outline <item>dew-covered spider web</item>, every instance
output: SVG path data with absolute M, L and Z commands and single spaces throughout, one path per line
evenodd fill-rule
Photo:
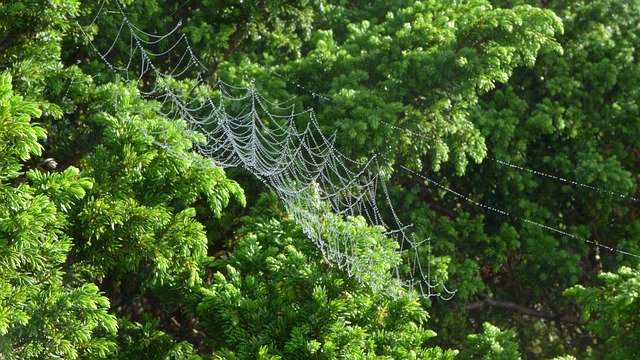
M 452 298 L 455 292 L 446 287 L 443 279 L 432 274 L 431 239 L 415 239 L 410 232 L 411 224 L 404 224 L 394 209 L 385 181 L 385 176 L 378 171 L 379 167 L 375 156 L 365 161 L 355 161 L 335 147 L 336 134 L 324 134 L 312 109 L 300 110 L 293 105 L 295 98 L 282 101 L 270 100 L 263 96 L 253 82 L 244 87 L 233 86 L 218 80 L 213 83 L 205 81 L 205 68 L 192 51 L 186 36 L 180 32 L 180 22 L 166 34 L 152 34 L 136 26 L 129 18 L 119 2 L 110 10 L 104 0 L 93 21 L 105 13 L 118 21 L 117 33 L 111 45 L 102 49 L 91 43 L 93 50 L 111 72 L 117 74 L 129 84 L 137 87 L 142 98 L 159 102 L 158 112 L 161 116 L 183 122 L 189 135 L 197 134 L 205 140 L 194 145 L 196 151 L 223 168 L 242 168 L 252 174 L 279 197 L 286 209 L 328 261 L 375 290 L 388 291 L 398 287 L 389 283 L 388 276 L 377 270 L 376 260 L 383 250 L 377 244 L 366 241 L 363 234 L 346 236 L 337 219 L 361 217 L 397 241 L 399 248 L 384 255 L 400 257 L 404 260 L 396 270 L 395 283 L 401 283 L 425 297 Z M 518 218 L 514 214 L 478 201 L 474 197 L 449 188 L 428 176 L 402 165 L 397 168 L 465 202 L 511 219 Z M 496 159 L 486 158 L 509 169 L 527 172 L 553 180 L 637 202 L 637 198 Z M 638 258 L 636 254 L 604 245 L 534 219 L 519 217 L 522 222 L 571 239 L 588 243 L 598 248 Z M 114 56 L 118 44 L 128 44 L 128 50 L 125 59 Z M 417 137 L 426 136 L 385 122 L 390 128 Z M 170 145 L 155 142 L 171 153 Z M 139 128 L 153 139 L 155 134 Z M 310 95 L 331 101 L 319 94 Z M 115 112 L 122 111 L 116 103 Z
M 111 10 L 103 3 L 93 22 L 103 13 L 118 19 L 119 25 L 111 46 L 103 50 L 91 42 L 92 49 L 112 73 L 116 73 L 129 84 L 137 87 L 142 98 L 161 103 L 157 111 L 164 118 L 185 122 L 187 133 L 204 137 L 204 141 L 194 144 L 196 152 L 210 159 L 218 166 L 226 168 L 242 168 L 251 173 L 279 197 L 287 211 L 321 252 L 327 261 L 345 271 L 348 275 L 378 291 L 389 291 L 395 296 L 408 289 L 415 290 L 424 297 L 452 298 L 455 292 L 446 287 L 443 280 L 432 276 L 430 239 L 415 239 L 409 231 L 410 225 L 403 224 L 393 207 L 383 174 L 379 172 L 375 156 L 363 162 L 351 159 L 335 147 L 335 134 L 327 135 L 323 133 L 312 109 L 300 110 L 293 106 L 293 99 L 280 102 L 266 99 L 251 81 L 247 87 L 236 87 L 219 80 L 212 84 L 205 81 L 203 73 L 206 69 L 194 54 L 185 35 L 180 33 L 180 23 L 167 33 L 159 35 L 146 32 L 131 21 L 118 1 Z M 345 233 L 345 221 L 359 221 L 365 218 L 367 224 L 378 228 L 381 233 L 396 240 L 398 249 L 385 249 L 375 242 L 367 241 L 365 234 Z M 402 259 L 391 281 L 385 272 L 379 271 L 380 256 Z M 114 59 L 114 48 L 123 43 L 129 46 L 127 59 Z M 140 128 L 147 136 L 158 138 L 147 130 Z M 170 145 L 156 143 L 170 152 Z M 428 260 L 423 264 L 420 257 L 425 255 Z M 116 102 L 115 112 L 122 111 Z

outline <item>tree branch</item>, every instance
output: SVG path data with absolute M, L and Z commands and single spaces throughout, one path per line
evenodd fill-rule
M 524 315 L 568 323 L 574 325 L 582 325 L 581 321 L 575 316 L 557 313 L 549 313 L 540 311 L 507 301 L 496 300 L 483 293 L 479 293 L 479 295 L 483 300 L 475 302 L 466 305 L 465 310 L 479 310 L 490 307 L 513 311 Z
M 12 46 L 19 41 L 22 37 L 23 36 L 17 35 L 13 36 L 8 36 L 0 42 L 0 53 L 5 51 L 7 49 Z

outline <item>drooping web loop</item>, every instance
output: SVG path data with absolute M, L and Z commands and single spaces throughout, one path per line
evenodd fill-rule
M 209 85 L 202 75 L 204 68 L 192 50 L 186 37 L 179 32 L 180 23 L 165 35 L 151 34 L 139 28 L 129 20 L 120 3 L 116 1 L 116 10 L 100 9 L 120 19 L 116 38 L 107 49 L 102 51 L 92 44 L 94 50 L 111 71 L 120 74 L 128 84 L 136 85 L 142 98 L 160 102 L 157 112 L 165 118 L 186 122 L 187 131 L 204 136 L 205 141 L 195 144 L 196 151 L 222 167 L 240 167 L 250 172 L 279 197 L 287 210 L 329 262 L 346 271 L 349 275 L 379 291 L 390 291 L 397 296 L 394 284 L 401 283 L 427 297 L 451 298 L 455 292 L 447 289 L 442 280 L 432 280 L 431 239 L 415 241 L 394 210 L 384 178 L 378 171 L 375 156 L 364 163 L 356 161 L 341 153 L 335 146 L 335 135 L 325 136 L 312 110 L 298 110 L 288 102 L 280 103 L 268 100 L 257 89 L 253 82 L 243 89 L 219 81 Z M 362 218 L 396 241 L 400 249 L 384 249 L 374 241 L 367 241 L 366 235 L 346 232 L 344 226 L 346 221 L 358 221 Z M 402 258 L 404 262 L 395 270 L 396 278 L 390 283 L 388 275 L 379 269 L 381 251 L 384 256 Z M 128 44 L 128 58 L 110 60 L 110 55 L 121 43 Z M 422 264 L 419 252 L 422 248 L 428 250 L 427 264 Z M 157 135 L 141 128 L 149 136 Z M 157 144 L 170 151 L 170 146 Z M 385 220 L 383 213 L 391 214 Z

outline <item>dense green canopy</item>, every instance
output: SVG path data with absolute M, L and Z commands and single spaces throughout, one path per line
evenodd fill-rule
M 158 1 L 0 0 L 0 359 L 82 358 L 139 359 L 539 359 L 634 359 L 640 347 L 640 65 L 640 2 L 634 0 L 556 1 L 494 0 L 443 1 L 214 0 Z M 144 65 L 126 63 L 135 47 L 122 32 L 122 14 L 148 38 L 177 30 L 191 45 L 172 48 L 172 41 L 152 43 L 157 52 L 167 52 L 166 69 L 180 62 L 183 51 L 192 51 L 207 70 L 200 75 L 212 85 L 219 79 L 236 86 L 256 85 L 263 97 L 313 109 L 324 134 L 336 133 L 335 148 L 361 163 L 375 155 L 396 211 L 383 208 L 383 217 L 399 216 L 419 238 L 432 239 L 414 255 L 394 253 L 398 241 L 360 218 L 329 214 L 325 219 L 337 241 L 358 240 L 353 252 L 379 248 L 367 266 L 377 277 L 392 282 L 397 264 L 419 261 L 458 292 L 450 302 L 406 290 L 398 297 L 356 279 L 326 259 L 272 191 L 242 169 L 224 170 L 194 152 L 204 137 L 186 130 L 189 120 L 162 116 L 163 101 L 144 96 L 152 87 L 167 85 L 146 75 L 134 82 Z M 189 90 L 197 74 L 193 67 L 169 86 Z

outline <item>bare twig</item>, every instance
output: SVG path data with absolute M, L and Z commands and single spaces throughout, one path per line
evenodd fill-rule
M 502 309 L 520 313 L 528 316 L 557 321 L 575 325 L 582 325 L 581 321 L 576 316 L 557 313 L 552 313 L 544 312 L 526 307 L 518 304 L 506 301 L 496 300 L 483 293 L 478 293 L 482 300 L 468 304 L 465 308 L 468 310 L 479 310 L 490 307 Z

